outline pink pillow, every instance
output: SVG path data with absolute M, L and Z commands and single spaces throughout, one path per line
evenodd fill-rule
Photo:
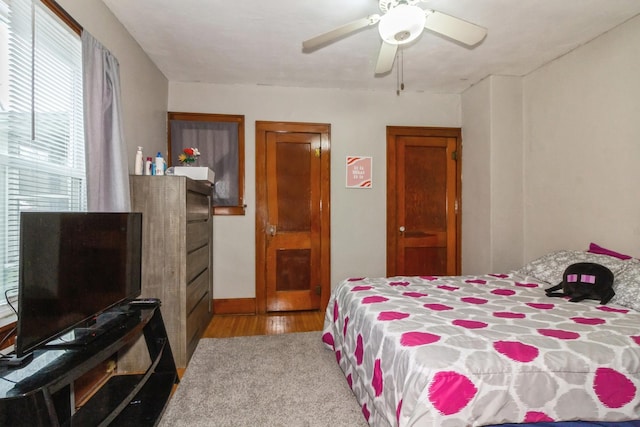
M 608 255 L 616 258 L 624 260 L 631 259 L 632 257 L 628 255 L 619 253 L 606 248 L 604 248 L 594 243 L 590 243 L 589 247 L 588 252 L 596 254 Z

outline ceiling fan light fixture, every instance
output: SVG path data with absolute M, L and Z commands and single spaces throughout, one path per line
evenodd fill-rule
M 396 45 L 409 43 L 417 38 L 423 31 L 426 21 L 426 15 L 424 10 L 414 5 L 401 4 L 390 10 L 380 18 L 378 25 L 379 32 L 381 37 L 385 42 Z

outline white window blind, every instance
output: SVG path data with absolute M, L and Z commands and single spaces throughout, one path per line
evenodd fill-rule
M 82 96 L 82 50 L 80 37 L 37 0 L 0 0 L 0 189 L 0 269 L 0 311 L 8 312 L 4 293 L 18 287 L 20 211 L 86 211 L 86 196 Z

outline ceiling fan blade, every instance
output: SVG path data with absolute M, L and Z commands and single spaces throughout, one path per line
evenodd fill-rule
M 376 24 L 380 19 L 380 15 L 374 14 L 360 19 L 356 20 L 330 31 L 307 40 L 303 42 L 303 51 L 311 51 L 322 47 L 365 27 Z
M 425 26 L 427 29 L 443 35 L 447 37 L 460 42 L 469 46 L 474 46 L 484 39 L 487 33 L 487 29 L 483 27 L 476 25 L 455 17 L 436 11 L 427 11 L 427 16 Z
M 392 70 L 395 59 L 398 46 L 397 44 L 391 44 L 383 41 L 380 50 L 375 70 L 375 75 L 388 73 Z

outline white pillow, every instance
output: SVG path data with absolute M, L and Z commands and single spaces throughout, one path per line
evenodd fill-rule
M 623 261 L 626 263 L 626 269 L 615 276 L 613 287 L 616 295 L 611 299 L 610 303 L 618 304 L 635 310 L 640 311 L 640 261 L 636 259 L 631 259 L 627 261 Z
M 595 254 L 583 251 L 569 250 L 558 250 L 550 253 L 532 261 L 527 264 L 520 269 L 515 271 L 516 274 L 523 276 L 530 276 L 553 285 L 560 283 L 563 278 L 563 274 L 565 270 L 569 265 L 580 262 L 591 262 L 600 264 L 610 269 L 615 277 L 625 270 L 630 261 L 623 260 L 613 257 L 605 255 Z

